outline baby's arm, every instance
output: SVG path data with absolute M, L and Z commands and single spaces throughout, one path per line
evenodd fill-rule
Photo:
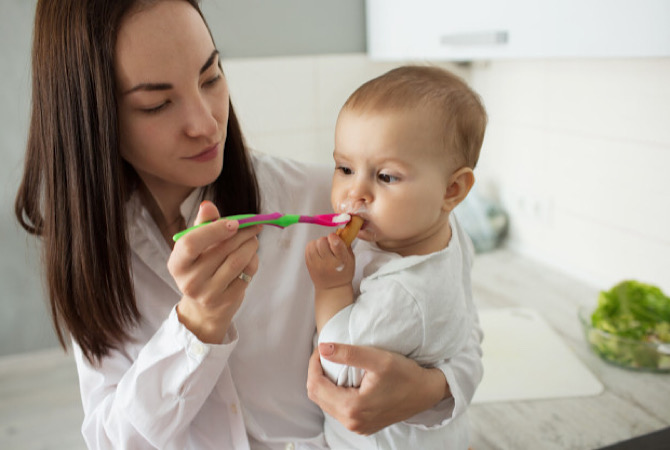
M 317 332 L 321 331 L 322 327 L 338 312 L 347 306 L 353 303 L 354 297 L 352 285 L 355 263 L 353 252 L 346 245 L 339 236 L 333 233 L 328 236 L 310 242 L 306 248 L 305 257 L 310 276 L 315 287 L 315 313 Z

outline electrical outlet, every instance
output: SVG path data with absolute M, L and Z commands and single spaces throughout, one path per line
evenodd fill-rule
M 537 197 L 533 199 L 531 208 L 531 212 L 533 220 L 544 225 L 552 225 L 553 221 L 553 198 L 546 196 L 548 197 Z
M 526 192 L 516 192 L 510 196 L 510 212 L 512 216 L 516 215 L 520 219 L 525 221 L 548 226 L 553 224 L 554 216 L 554 206 L 553 197 L 546 195 L 530 194 Z

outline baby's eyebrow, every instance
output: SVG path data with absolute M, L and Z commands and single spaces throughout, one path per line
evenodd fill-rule
M 127 95 L 134 92 L 139 91 L 161 91 L 173 89 L 173 85 L 170 83 L 166 83 L 160 82 L 158 83 L 140 83 L 131 88 L 123 93 L 123 95 Z M 211 67 L 216 59 L 219 53 L 217 49 L 214 49 L 198 73 L 201 75 Z

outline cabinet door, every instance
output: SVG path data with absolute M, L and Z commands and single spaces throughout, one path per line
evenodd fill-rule
M 607 57 L 657 57 L 670 56 L 670 0 L 400 0 L 367 0 L 367 44 L 370 57 L 379 60 L 427 59 L 464 61 L 477 59 Z

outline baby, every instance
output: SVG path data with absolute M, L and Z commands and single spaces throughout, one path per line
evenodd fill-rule
M 473 255 L 472 244 L 451 213 L 464 199 L 474 184 L 473 170 L 477 162 L 487 122 L 486 112 L 478 96 L 458 76 L 437 67 L 405 66 L 393 70 L 362 85 L 348 99 L 341 110 L 336 124 L 334 157 L 335 163 L 331 199 L 335 211 L 360 216 L 364 221 L 352 251 L 335 233 L 309 243 L 306 249 L 306 263 L 315 288 L 315 312 L 319 342 L 336 342 L 377 347 L 402 354 L 429 368 L 453 357 L 464 346 L 476 319 L 476 311 L 472 301 L 470 271 Z M 325 428 L 326 439 L 332 448 L 383 448 L 466 449 L 468 445 L 468 421 L 463 413 L 431 426 L 419 418 L 390 426 L 370 436 L 362 436 L 349 431 L 327 414 Z M 338 365 L 321 358 L 324 371 L 338 385 L 358 387 L 364 374 L 360 369 Z

